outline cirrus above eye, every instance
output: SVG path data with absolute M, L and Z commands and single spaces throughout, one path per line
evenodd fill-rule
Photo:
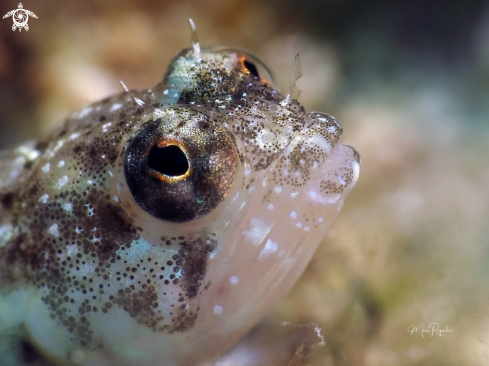
M 146 211 L 155 217 L 170 222 L 187 222 L 210 213 L 227 195 L 234 181 L 238 165 L 238 156 L 231 135 L 208 116 L 192 109 L 183 107 L 166 109 L 162 117 L 146 123 L 138 134 L 134 136 L 127 149 L 124 164 L 125 178 L 130 191 L 136 202 Z

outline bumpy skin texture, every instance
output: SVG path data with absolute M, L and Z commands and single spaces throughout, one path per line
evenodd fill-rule
M 116 95 L 75 112 L 45 141 L 30 143 L 0 154 L 0 365 L 193 365 L 216 356 L 234 343 L 269 311 L 275 302 L 288 291 L 306 265 L 359 174 L 360 158 L 353 148 L 337 144 L 342 130 L 335 118 L 323 113 L 307 113 L 297 100 L 288 101 L 259 76 L 251 60 L 240 52 L 186 49 L 174 58 L 162 83 L 152 89 Z M 167 174 L 166 157 L 158 153 L 171 144 L 189 161 L 185 173 Z

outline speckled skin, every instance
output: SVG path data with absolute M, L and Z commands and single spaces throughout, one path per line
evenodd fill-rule
M 119 94 L 74 112 L 46 141 L 30 143 L 0 154 L 0 365 L 122 365 L 193 365 L 216 356 L 235 342 L 268 312 L 275 302 L 288 291 L 302 271 L 359 175 L 359 155 L 351 148 L 337 143 L 343 129 L 333 117 L 323 113 L 307 113 L 297 100 L 289 101 L 262 80 L 246 55 L 232 51 L 186 49 L 174 58 L 162 83 L 152 89 Z M 188 174 L 171 177 L 146 167 L 152 145 L 178 145 L 188 158 Z M 171 207 L 170 219 L 163 217 Z

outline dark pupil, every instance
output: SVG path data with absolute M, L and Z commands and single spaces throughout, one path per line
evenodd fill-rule
M 160 148 L 156 145 L 154 145 L 148 155 L 148 167 L 160 173 L 170 177 L 183 175 L 189 170 L 189 164 L 186 156 L 182 150 L 178 146 L 172 145 Z
M 247 60 L 244 60 L 243 64 L 248 70 L 251 74 L 253 76 L 256 78 L 259 78 L 259 74 L 257 69 L 255 65 L 251 62 Z

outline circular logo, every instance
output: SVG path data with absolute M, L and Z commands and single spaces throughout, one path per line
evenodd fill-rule
M 22 28 L 27 25 L 28 19 L 28 14 L 26 10 L 24 9 L 16 9 L 13 14 L 13 21 L 16 27 L 17 26 L 18 28 Z

